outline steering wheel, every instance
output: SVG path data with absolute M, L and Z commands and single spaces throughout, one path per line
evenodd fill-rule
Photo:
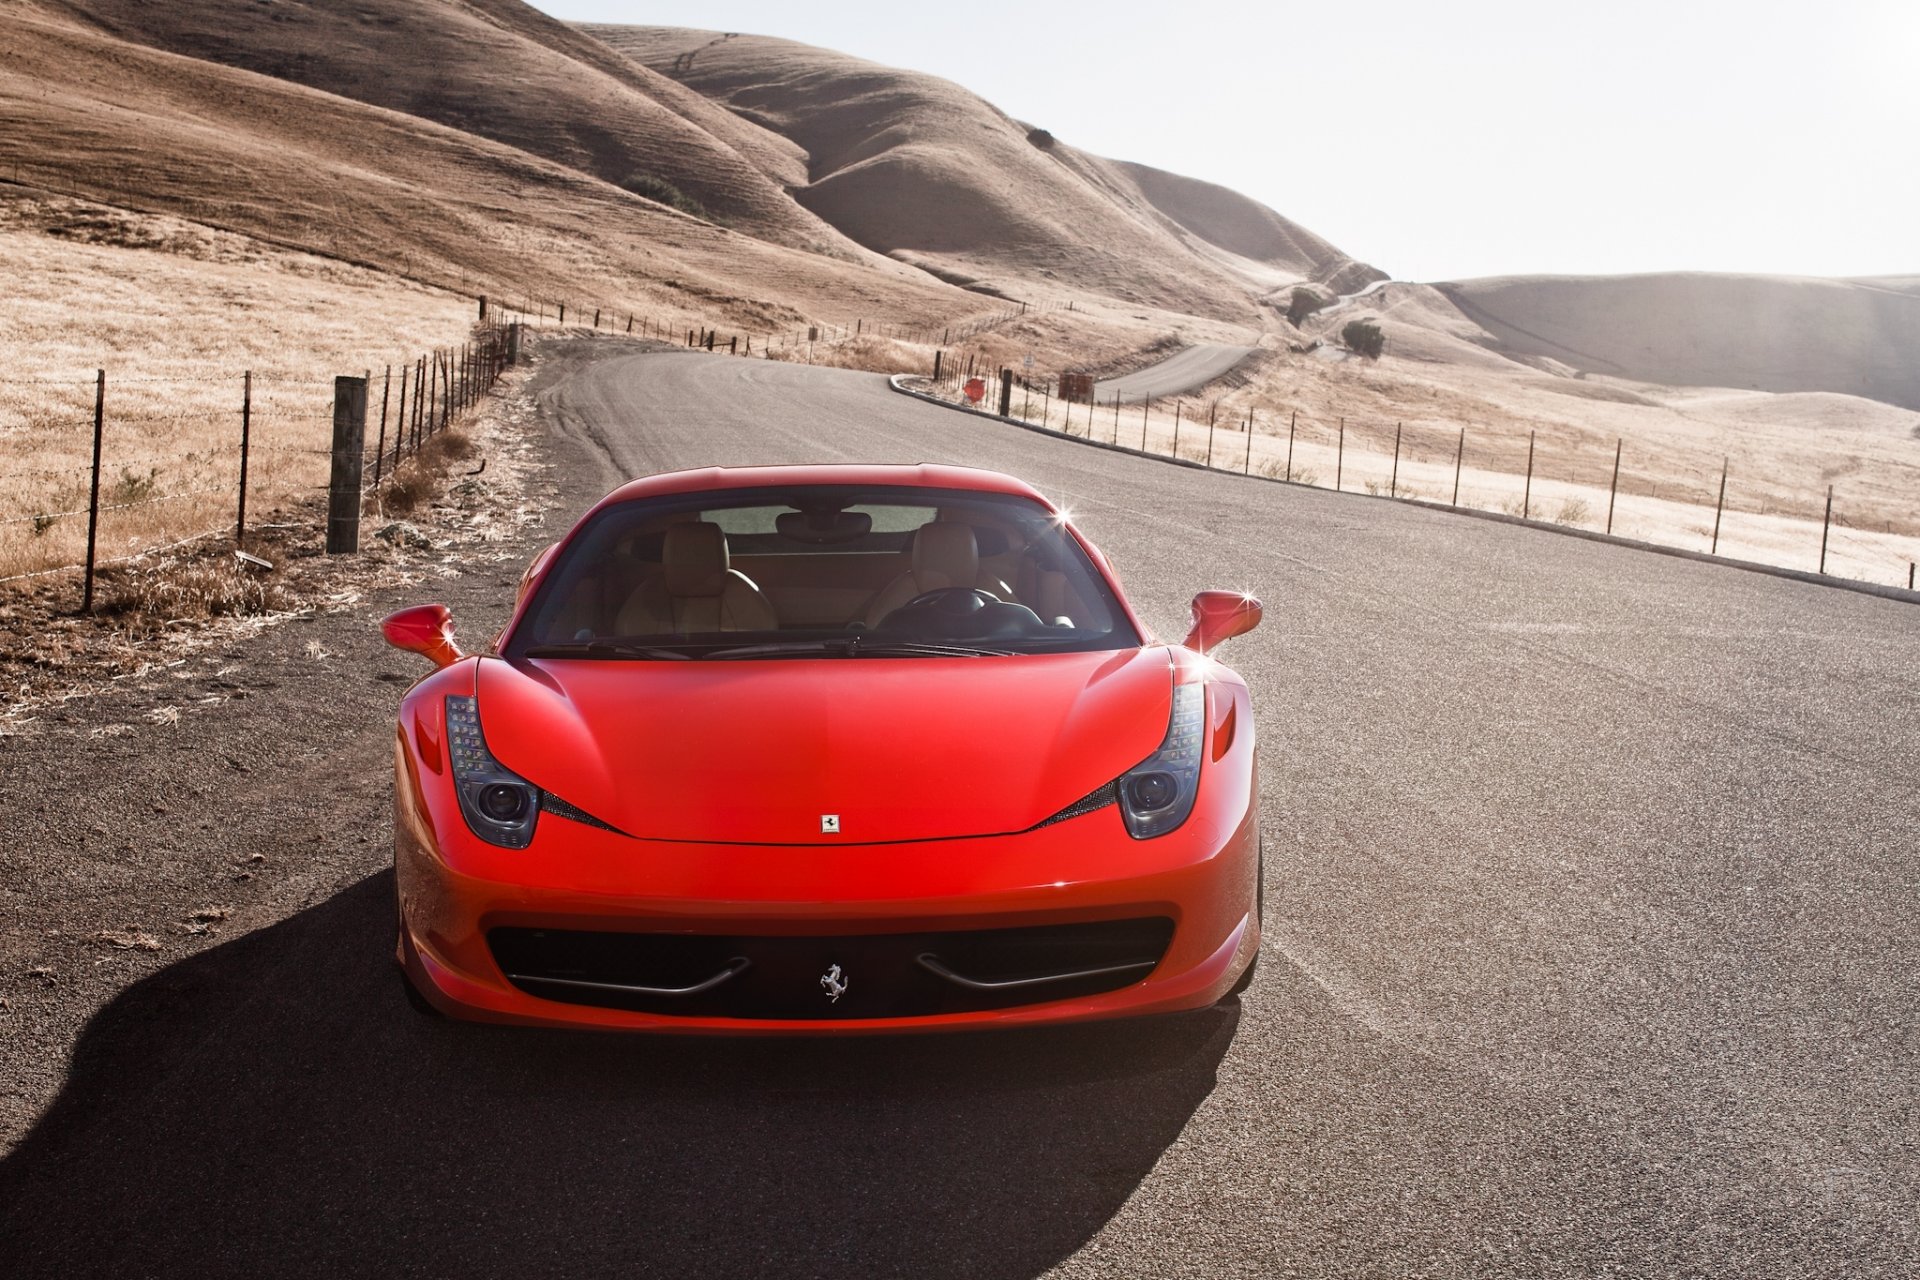
M 944 619 L 956 624 L 1000 602 L 997 596 L 985 590 L 955 586 L 922 592 L 899 605 L 881 617 L 875 625 L 874 631 L 887 630 L 905 625 L 911 628 L 916 622 L 937 624 Z
M 1002 602 L 992 593 L 980 588 L 948 587 L 927 591 L 915 596 L 893 610 L 888 616 L 907 610 L 921 610 L 956 616 L 961 616 L 977 612 L 981 609 Z

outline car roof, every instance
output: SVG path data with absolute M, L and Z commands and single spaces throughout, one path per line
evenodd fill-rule
M 663 473 L 638 479 L 621 486 L 596 505 L 595 510 L 629 500 L 721 490 L 822 485 L 894 486 L 1004 494 L 1031 499 L 1052 512 L 1056 508 L 1025 482 L 1005 474 L 982 469 L 930 464 L 805 464 L 743 467 L 712 467 Z

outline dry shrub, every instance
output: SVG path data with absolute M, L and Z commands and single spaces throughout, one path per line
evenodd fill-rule
M 932 356 L 927 349 L 876 335 L 862 335 L 848 339 L 810 344 L 800 343 L 785 345 L 770 350 L 765 357 L 775 361 L 889 373 L 909 369 L 930 369 Z
M 257 571 L 225 558 L 206 558 L 112 572 L 107 578 L 102 615 L 114 620 L 130 637 L 146 637 L 157 633 L 170 622 L 265 614 L 286 607 L 276 573 Z
M 418 453 L 406 459 L 367 501 L 367 512 L 374 515 L 398 515 L 411 513 L 428 504 L 443 486 L 444 479 L 457 463 L 463 462 L 474 456 L 476 448 L 464 432 L 456 427 L 434 435 L 423 445 Z

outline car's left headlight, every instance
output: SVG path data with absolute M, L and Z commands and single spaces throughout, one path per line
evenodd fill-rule
M 1127 830 L 1136 840 L 1164 835 L 1180 826 L 1190 815 L 1197 795 L 1205 730 L 1205 685 L 1198 683 L 1176 684 L 1166 736 L 1156 752 L 1115 781 L 1117 796 Z

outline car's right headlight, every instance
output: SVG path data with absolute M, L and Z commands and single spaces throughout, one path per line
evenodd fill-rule
M 1115 783 L 1119 802 L 1128 833 L 1138 840 L 1164 835 L 1180 826 L 1191 813 L 1197 796 L 1205 728 L 1205 685 L 1198 682 L 1175 685 L 1168 727 L 1160 747 L 1145 760 L 1121 776 Z
M 1138 765 L 1037 825 L 1046 826 L 1076 818 L 1118 803 L 1128 833 L 1138 840 L 1156 837 L 1175 830 L 1190 816 L 1197 796 L 1205 729 L 1205 685 L 1195 683 L 1175 685 L 1167 730 L 1158 749 Z

